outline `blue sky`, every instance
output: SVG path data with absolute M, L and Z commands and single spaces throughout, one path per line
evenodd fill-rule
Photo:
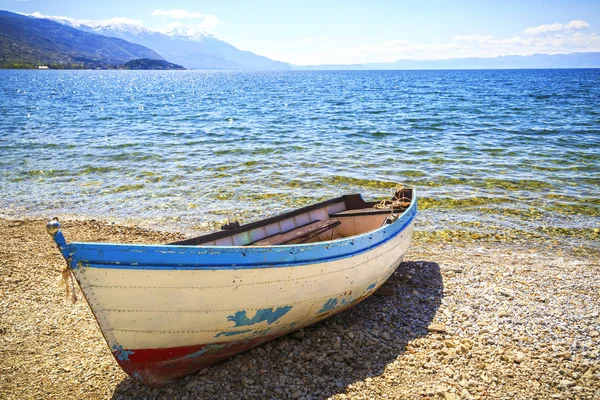
M 564 53 L 579 51 L 600 51 L 600 0 L 544 1 L 467 1 L 463 0 L 443 1 L 388 1 L 323 0 L 285 1 L 258 0 L 246 1 L 218 0 L 207 1 L 123 0 L 0 0 L 0 9 L 31 14 L 35 12 L 50 16 L 64 16 L 79 20 L 109 20 L 119 17 L 116 21 L 140 24 L 150 29 L 161 30 L 171 26 L 207 31 L 239 48 L 282 61 L 299 64 L 386 62 L 402 59 L 436 59 L 477 56 L 486 57 L 511 54 Z

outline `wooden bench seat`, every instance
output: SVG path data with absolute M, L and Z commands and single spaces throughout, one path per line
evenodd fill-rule
M 332 219 L 321 221 L 321 220 L 310 223 L 287 232 L 276 234 L 252 243 L 253 246 L 268 246 L 285 244 L 298 239 L 302 239 L 299 243 L 305 242 L 311 238 L 334 228 L 341 224 L 339 220 Z

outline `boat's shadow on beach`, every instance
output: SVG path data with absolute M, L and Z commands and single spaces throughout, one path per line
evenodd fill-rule
M 384 296 L 372 296 L 356 306 L 329 319 L 294 334 L 290 334 L 238 355 L 225 362 L 199 372 L 161 389 L 148 388 L 130 378 L 126 378 L 116 386 L 112 399 L 141 398 L 220 398 L 260 398 L 268 399 L 305 398 L 319 399 L 346 392 L 350 386 L 368 385 L 371 378 L 383 374 L 385 367 L 399 358 L 411 356 L 412 349 L 409 343 L 415 339 L 426 335 L 442 300 L 443 294 L 443 282 L 438 263 L 424 261 L 413 261 L 402 263 L 384 286 Z

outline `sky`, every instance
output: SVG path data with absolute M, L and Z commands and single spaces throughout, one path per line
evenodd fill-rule
M 537 0 L 504 0 L 500 1 L 434 0 L 407 1 L 401 0 L 243 0 L 101 0 L 0 0 L 0 9 L 29 14 L 36 12 L 50 16 L 62 16 L 80 20 L 110 20 L 140 24 L 152 30 L 163 30 L 174 27 L 207 32 L 239 48 L 277 60 L 299 65 L 368 63 L 373 62 L 390 62 L 402 59 L 415 59 L 424 60 L 463 57 L 492 57 L 504 55 L 527 55 L 537 53 L 553 54 L 600 50 L 600 0 L 541 1 Z

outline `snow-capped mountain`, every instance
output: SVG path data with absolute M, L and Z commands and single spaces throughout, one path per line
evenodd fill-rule
M 83 20 L 74 20 L 70 18 L 45 16 L 35 12 L 32 16 L 49 19 L 86 31 L 117 38 L 145 46 L 155 51 L 168 61 L 181 65 L 188 69 L 250 70 L 286 70 L 291 68 L 285 63 L 276 61 L 247 51 L 243 51 L 219 39 L 208 33 L 177 25 L 173 25 L 162 31 L 148 29 L 139 21 L 123 18 L 114 18 L 110 20 L 99 21 Z

